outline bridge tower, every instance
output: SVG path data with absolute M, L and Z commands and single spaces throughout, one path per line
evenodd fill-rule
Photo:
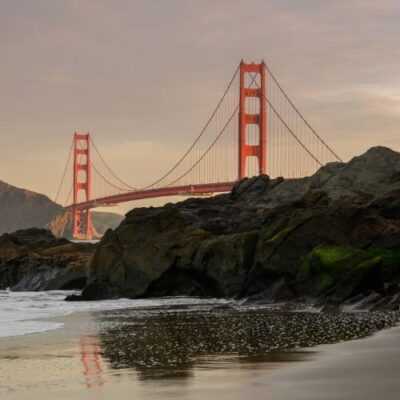
M 239 168 L 238 175 L 239 180 L 246 177 L 246 162 L 248 157 L 255 156 L 258 160 L 258 170 L 259 174 L 265 174 L 267 166 L 266 157 L 266 139 L 267 135 L 266 112 L 266 66 L 264 61 L 259 64 L 247 64 L 242 60 L 240 64 L 240 92 L 239 115 L 239 157 L 238 164 Z M 249 132 L 251 125 L 255 125 L 258 133 L 258 140 L 256 144 L 249 144 L 247 140 L 248 136 L 246 133 Z M 250 113 L 249 106 L 252 99 L 257 99 L 255 108 L 256 113 Z M 245 100 L 250 98 L 250 102 Z
M 75 205 L 81 202 L 90 200 L 91 196 L 90 190 L 91 186 L 91 175 L 90 152 L 90 133 L 82 134 L 74 133 L 74 158 L 73 181 L 73 239 L 89 240 L 92 239 L 93 233 L 93 228 L 89 209 L 78 209 Z

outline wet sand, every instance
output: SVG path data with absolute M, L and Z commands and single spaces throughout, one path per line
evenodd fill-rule
M 214 357 L 201 356 L 198 362 L 189 368 L 175 367 L 165 375 L 165 371 L 152 370 L 151 375 L 141 373 L 140 368 L 123 367 L 113 368 L 98 334 L 99 316 L 92 313 L 77 313 L 58 320 L 65 323 L 64 328 L 52 331 L 0 340 L 0 398 L 12 400 L 39 399 L 175 399 L 179 400 L 222 399 L 226 400 L 261 399 L 284 400 L 296 399 L 319 400 L 340 399 L 365 400 L 377 398 L 387 400 L 398 399 L 400 391 L 400 327 L 384 330 L 368 338 L 329 345 L 324 345 L 302 350 L 272 353 L 266 358 L 255 358 L 250 361 L 228 356 Z M 123 349 L 113 348 L 113 356 L 118 362 L 124 363 Z
M 373 337 L 331 345 L 325 345 L 315 348 L 318 352 L 314 360 L 306 363 L 292 365 L 268 376 L 268 380 L 271 384 L 268 389 L 268 399 L 325 400 L 367 400 L 371 399 L 394 400 L 400 399 L 400 327 L 396 327 L 376 333 Z

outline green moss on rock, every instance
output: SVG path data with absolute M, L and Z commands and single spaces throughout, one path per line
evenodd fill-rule
M 352 247 L 336 246 L 319 246 L 313 250 L 313 256 L 318 259 L 319 262 L 322 269 L 326 269 L 333 272 L 339 272 L 345 270 L 351 269 L 363 260 L 370 258 L 369 254 L 361 250 L 350 248 Z
M 359 270 L 368 270 L 374 267 L 380 263 L 384 266 L 400 265 L 400 251 L 374 248 L 366 250 L 361 250 L 346 246 L 322 245 L 313 249 L 300 268 L 298 278 L 303 279 L 313 277 L 317 277 L 321 286 L 325 288 L 330 286 L 347 275 Z

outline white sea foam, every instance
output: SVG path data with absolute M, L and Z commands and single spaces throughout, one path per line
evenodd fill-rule
M 69 291 L 27 292 L 22 292 L 0 291 L 0 337 L 7 337 L 41 332 L 56 329 L 62 327 L 62 323 L 45 320 L 49 318 L 63 316 L 80 311 L 95 311 L 128 308 L 135 308 L 158 307 L 189 304 L 190 305 L 203 304 L 210 301 L 202 299 L 179 297 L 173 298 L 133 300 L 129 299 L 124 299 L 89 302 L 68 302 L 64 301 L 66 295 L 74 293 Z M 215 301 L 223 303 L 226 301 Z

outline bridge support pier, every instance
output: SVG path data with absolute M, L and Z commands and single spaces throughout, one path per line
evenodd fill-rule
M 74 133 L 74 163 L 73 186 L 74 205 L 78 204 L 80 202 L 89 201 L 91 197 L 90 189 L 91 185 L 91 173 L 90 150 L 90 133 L 82 134 Z M 84 209 L 78 209 L 75 205 L 72 209 L 73 213 L 73 238 L 77 240 L 90 240 L 93 236 L 93 229 L 90 212 L 90 208 Z
M 240 66 L 240 92 L 239 115 L 239 158 L 238 163 L 239 169 L 237 178 L 241 179 L 247 176 L 246 168 L 246 164 L 248 157 L 255 156 L 258 160 L 258 174 L 265 174 L 267 166 L 266 157 L 266 139 L 267 135 L 266 114 L 266 66 L 263 60 L 261 64 L 245 64 L 242 59 Z M 247 128 L 254 124 L 258 130 L 258 144 L 249 144 L 246 136 Z M 249 107 L 249 103 L 245 99 L 257 98 L 260 104 L 255 104 L 256 107 Z M 248 108 L 254 108 L 256 112 L 252 113 Z

